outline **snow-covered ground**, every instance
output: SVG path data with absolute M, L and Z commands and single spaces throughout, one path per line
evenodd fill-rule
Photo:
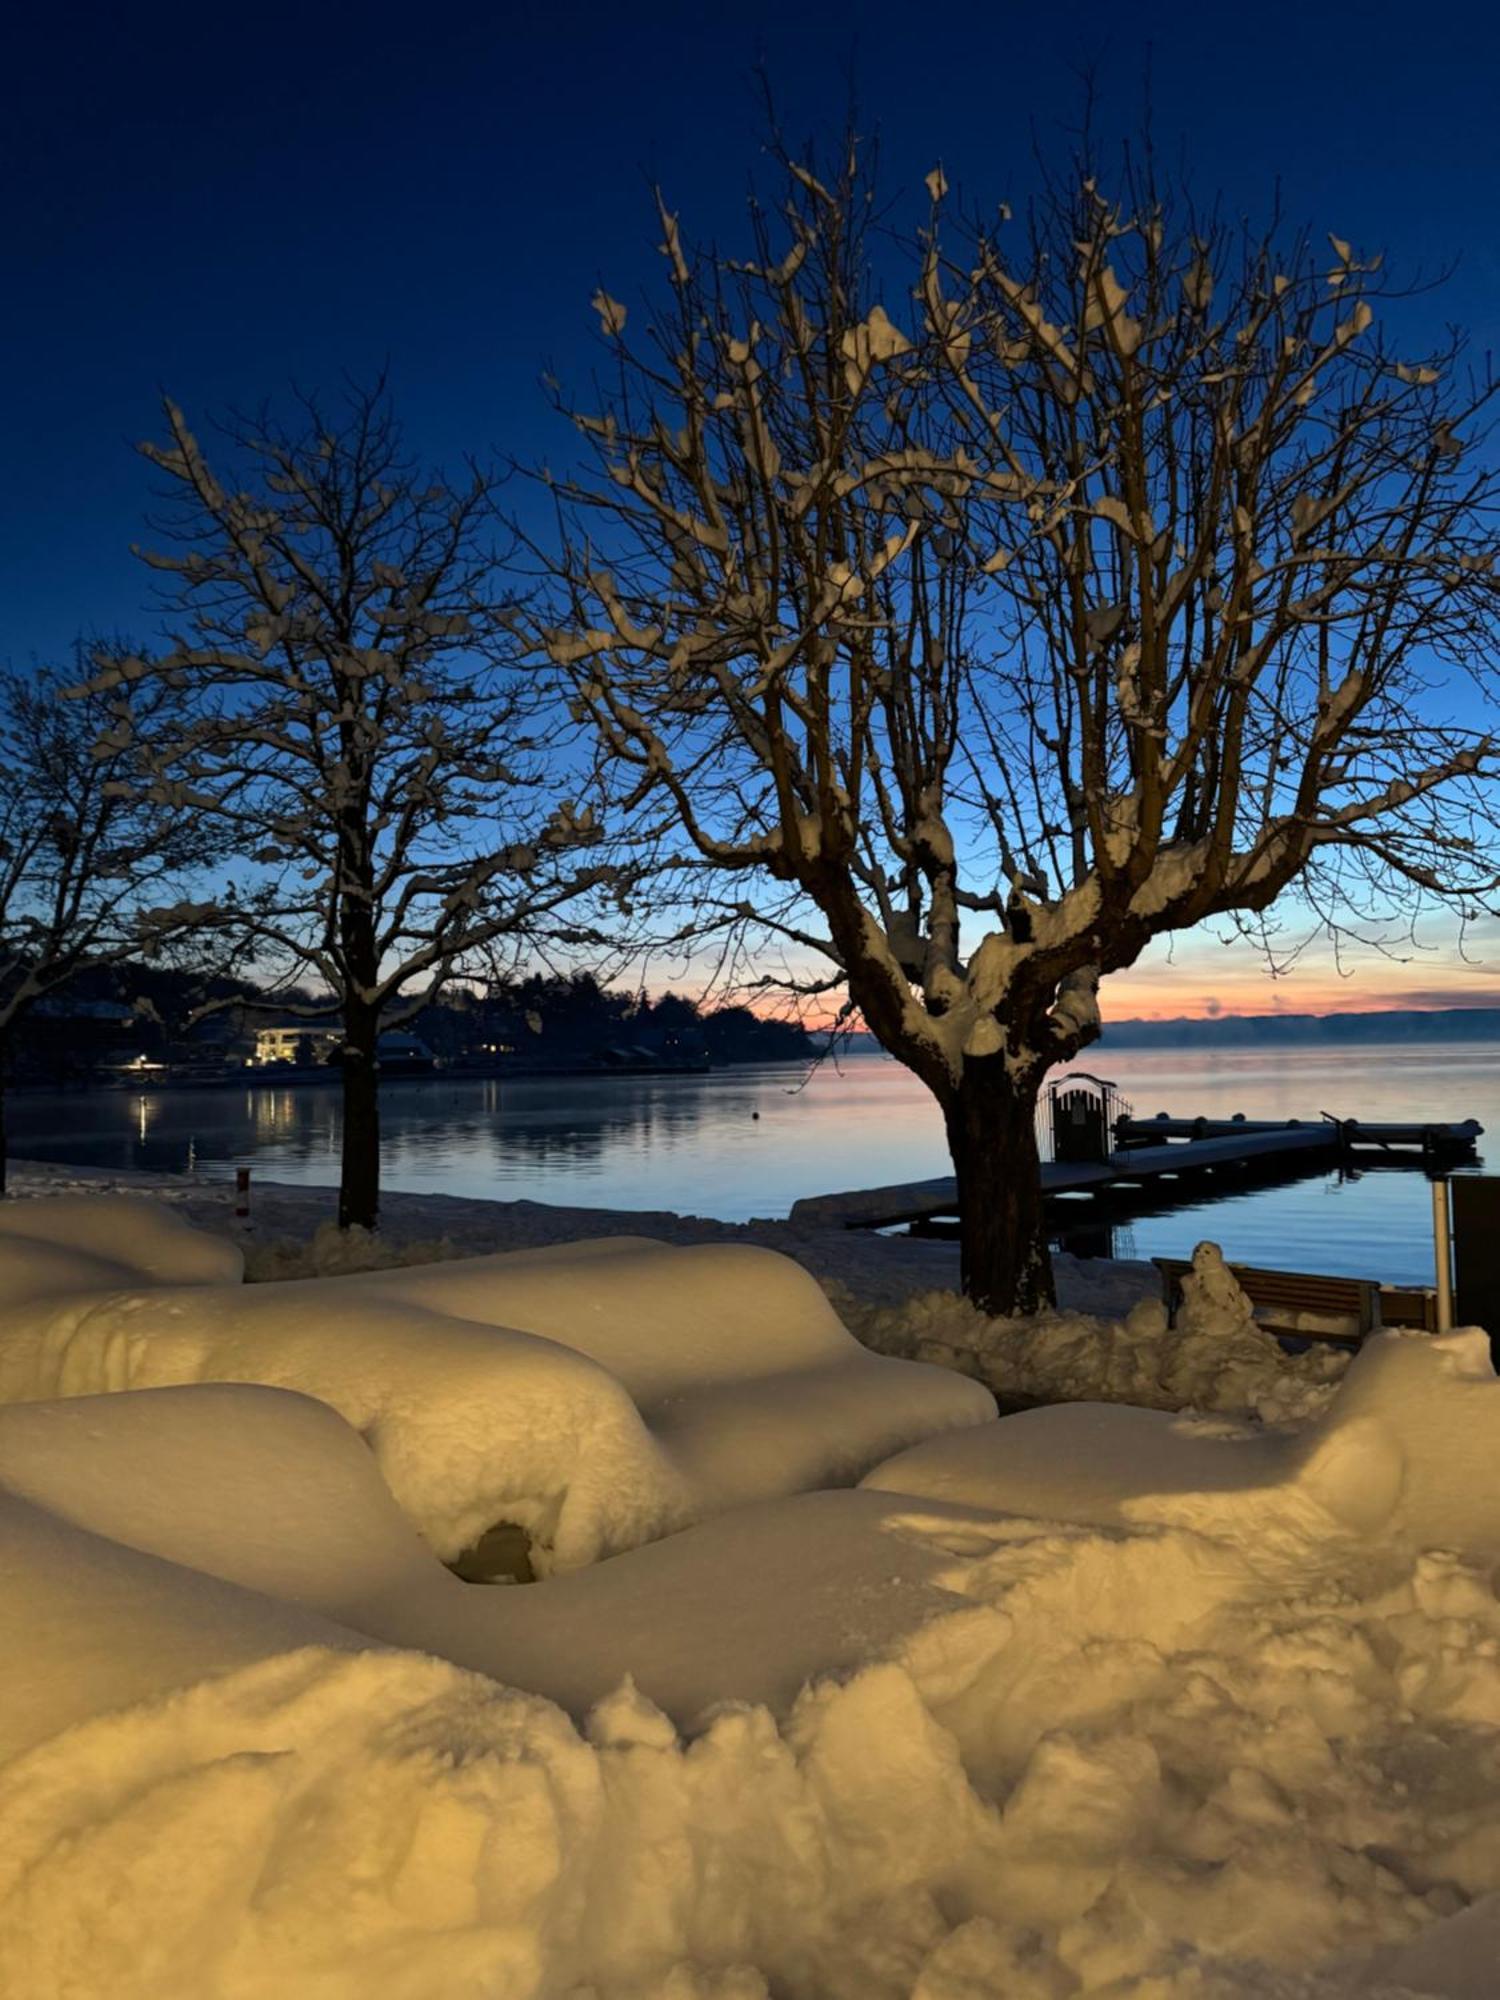
M 332 1190 L 256 1181 L 248 1223 L 235 1218 L 233 1188 L 222 1181 L 22 1163 L 12 1168 L 11 1192 L 22 1197 L 88 1193 L 147 1194 L 197 1226 L 238 1242 L 251 1280 L 295 1279 L 565 1244 L 623 1234 L 678 1245 L 749 1243 L 788 1256 L 819 1280 L 846 1326 L 878 1353 L 927 1360 L 977 1376 L 1008 1402 L 1092 1398 L 1268 1417 L 1311 1415 L 1324 1405 L 1348 1360 L 1339 1350 L 1322 1347 L 1292 1358 L 1253 1325 L 1219 1309 L 1181 1314 L 1169 1332 L 1161 1310 L 1159 1276 L 1150 1264 L 1057 1258 L 1060 1310 L 1030 1322 L 990 1322 L 958 1295 L 958 1247 L 951 1242 L 763 1220 L 741 1226 L 663 1212 L 605 1210 L 396 1192 L 384 1196 L 380 1237 L 336 1230 Z
M 440 1558 L 457 1558 L 501 1522 L 527 1530 L 536 1567 L 570 1569 L 669 1533 L 731 1506 L 853 1481 L 895 1451 L 943 1429 L 992 1419 L 996 1403 L 983 1386 L 952 1370 L 874 1354 L 846 1331 L 815 1281 L 792 1261 L 749 1242 L 668 1245 L 633 1236 L 319 1278 L 240 1283 L 237 1251 L 135 1196 L 103 1193 L 11 1204 L 0 1215 L 0 1404 L 198 1383 L 249 1383 L 301 1391 L 334 1408 L 361 1433 L 395 1498 Z M 66 1234 L 78 1248 L 83 1282 L 67 1287 L 54 1240 Z M 233 1272 L 207 1268 L 206 1245 L 234 1259 Z M 138 1276 L 129 1267 L 138 1242 L 148 1249 Z M 172 1239 L 180 1240 L 181 1270 L 172 1269 Z
M 93 1368 L 0 1408 L 0 1994 L 123 2000 L 816 2000 L 1487 1996 L 1500 1989 L 1500 1482 L 1500 1395 L 1482 1335 L 1380 1337 L 1354 1361 L 1285 1362 L 1207 1257 L 1174 1329 L 1143 1298 L 1140 1270 L 1068 1270 L 1065 1312 L 1015 1327 L 983 1322 L 952 1298 L 948 1247 L 830 1238 L 795 1248 L 874 1345 L 940 1357 L 965 1395 L 849 1487 L 730 1493 L 693 1526 L 525 1588 L 463 1585 L 434 1557 L 378 1450 L 329 1399 L 247 1380 L 130 1388 L 142 1346 L 179 1339 L 232 1284 L 234 1252 L 166 1224 L 56 1228 L 50 1249 L 18 1202 L 0 1220 L 0 1357 L 19 1338 L 33 1370 L 72 1347 Z M 567 1313 L 555 1258 L 244 1288 L 273 1302 L 233 1335 L 250 1346 L 288 1296 L 336 1321 L 416 1313 L 458 1323 L 479 1308 L 557 1318 L 518 1335 L 565 1382 L 600 1380 L 663 1426 L 696 1369 L 736 1414 L 719 1439 L 699 1409 L 695 1476 L 734 1481 L 823 1366 L 852 1367 L 816 1291 L 763 1254 L 793 1243 L 669 1218 L 630 1218 L 629 1233 L 694 1247 L 654 1340 L 648 1311 L 612 1327 L 604 1270 L 654 1283 L 638 1249 L 579 1255 Z M 380 1256 L 423 1238 L 471 1253 L 564 1240 L 565 1212 L 394 1196 Z M 257 1189 L 250 1257 L 267 1274 L 308 1269 L 308 1195 Z M 824 1476 L 844 1481 L 872 1443 L 864 1389 L 819 1404 L 804 1433 L 830 1432 Z M 1057 1406 L 989 1422 L 968 1372 L 1026 1394 L 1104 1394 L 1156 1407 Z M 694 1347 L 692 1296 L 707 1328 L 765 1328 L 759 1374 Z M 221 1190 L 163 1189 L 185 1219 L 226 1222 Z M 498 1401 L 472 1442 L 505 1458 L 524 1445 Z M 738 1388 L 789 1380 L 748 1428 Z M 90 1339 L 76 1294 L 115 1299 Z M 619 1234 L 621 1219 L 573 1214 L 580 1234 Z M 93 1245 L 70 1269 L 69 1233 Z
M 782 1219 L 739 1225 L 665 1212 L 576 1208 L 525 1201 L 506 1203 L 444 1195 L 385 1192 L 380 1237 L 375 1243 L 353 1231 L 352 1247 L 332 1225 L 337 1203 L 332 1190 L 254 1180 L 248 1224 L 236 1221 L 234 1187 L 219 1179 L 12 1162 L 9 1193 L 21 1197 L 82 1192 L 138 1193 L 171 1206 L 187 1220 L 242 1243 L 251 1278 L 301 1277 L 375 1265 L 533 1248 L 610 1235 L 636 1235 L 679 1244 L 728 1241 L 758 1243 L 792 1257 L 820 1279 L 838 1281 L 866 1303 L 895 1302 L 916 1291 L 950 1288 L 958 1281 L 957 1245 L 936 1240 L 874 1236 L 823 1227 L 799 1228 Z M 1157 1275 L 1149 1265 L 1071 1266 L 1079 1273 L 1110 1273 L 1108 1280 L 1080 1276 L 1079 1308 L 1086 1292 L 1095 1310 L 1126 1309 L 1137 1296 L 1158 1291 Z

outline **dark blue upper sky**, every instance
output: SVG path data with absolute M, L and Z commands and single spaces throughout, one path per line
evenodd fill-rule
M 0 333 L 5 452 L 0 582 L 6 616 L 0 659 L 57 653 L 80 628 L 149 631 L 146 580 L 129 555 L 149 489 L 131 445 L 153 429 L 155 396 L 166 387 L 194 414 L 389 363 L 412 440 L 432 459 L 493 446 L 529 457 L 568 449 L 536 386 L 544 367 L 581 377 L 597 350 L 589 297 L 600 278 L 626 300 L 658 274 L 648 184 L 659 178 L 690 231 L 736 245 L 739 204 L 760 149 L 757 61 L 768 67 L 789 136 L 838 128 L 854 85 L 864 126 L 878 129 L 888 183 L 914 186 L 940 155 L 951 178 L 995 198 L 1026 194 L 1033 134 L 1060 147 L 1080 102 L 1079 68 L 1093 65 L 1108 126 L 1134 123 L 1150 63 L 1158 143 L 1189 158 L 1195 185 L 1263 215 L 1278 177 L 1289 213 L 1409 264 L 1462 260 L 1434 316 L 1466 323 L 1485 346 L 1500 332 L 1500 123 L 1494 111 L 1500 24 L 1493 12 L 1386 5 L 1201 9 L 1182 4 L 964 7 L 676 4 L 457 7 L 329 6 L 30 8 L 8 28 L 4 67 L 5 311 Z
M 679 3 L 422 8 L 414 4 L 90 7 L 54 0 L 13 15 L 0 54 L 0 162 L 4 191 L 0 389 L 5 478 L 0 483 L 0 662 L 59 655 L 77 632 L 153 633 L 148 576 L 132 558 L 151 484 L 132 446 L 155 429 L 157 394 L 167 388 L 199 423 L 216 409 L 390 365 L 400 411 L 422 456 L 448 462 L 467 449 L 561 458 L 572 442 L 538 390 L 545 368 L 581 380 L 600 352 L 590 297 L 599 281 L 627 302 L 660 279 L 649 184 L 659 179 L 688 232 L 739 250 L 741 203 L 763 140 L 757 64 L 770 72 L 787 136 L 836 134 L 855 91 L 862 128 L 878 131 L 886 186 L 913 192 L 940 157 L 952 183 L 987 199 L 1025 199 L 1034 145 L 1064 150 L 1092 68 L 1105 131 L 1137 125 L 1150 70 L 1158 151 L 1188 163 L 1194 191 L 1264 220 L 1278 183 L 1288 218 L 1387 252 L 1398 272 L 1459 263 L 1445 294 L 1411 309 L 1420 322 L 1466 324 L 1482 349 L 1500 341 L 1500 13 L 1491 5 L 1269 3 L 1250 11 L 1185 3 L 975 6 Z M 1193 1012 L 1208 1004 L 1267 1005 L 1265 975 L 1254 956 L 1192 938 L 1133 972 L 1114 1011 Z M 1324 958 L 1308 966 L 1288 1004 L 1354 1004 L 1410 996 L 1493 999 L 1494 965 L 1461 963 L 1445 935 L 1434 955 L 1398 972 L 1382 959 L 1346 994 Z

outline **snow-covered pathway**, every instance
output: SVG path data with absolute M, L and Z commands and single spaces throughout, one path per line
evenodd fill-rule
M 538 1248 L 607 1236 L 633 1235 L 676 1244 L 751 1242 L 791 1257 L 819 1279 L 839 1283 L 866 1304 L 895 1303 L 914 1293 L 951 1289 L 957 1282 L 957 1244 L 933 1239 L 884 1237 L 770 1219 L 741 1225 L 669 1212 L 583 1208 L 528 1201 L 507 1202 L 388 1190 L 382 1196 L 381 1235 L 374 1245 L 355 1231 L 354 1261 L 333 1223 L 337 1190 L 254 1179 L 248 1223 L 236 1222 L 234 1186 L 223 1178 L 11 1162 L 9 1192 L 21 1198 L 108 1193 L 144 1195 L 169 1207 L 198 1228 L 229 1236 L 245 1248 L 249 1274 L 258 1279 L 328 1275 L 373 1261 L 392 1262 Z M 1150 1265 L 1079 1265 L 1063 1260 L 1071 1275 L 1068 1303 L 1077 1310 L 1124 1311 L 1138 1297 L 1159 1287 Z

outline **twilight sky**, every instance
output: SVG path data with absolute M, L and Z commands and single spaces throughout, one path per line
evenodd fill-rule
M 412 443 L 435 461 L 490 447 L 531 460 L 570 448 L 537 389 L 544 369 L 578 380 L 598 354 L 590 295 L 600 281 L 626 301 L 658 279 L 649 185 L 658 180 L 690 232 L 738 248 L 740 203 L 760 148 L 756 62 L 767 65 L 789 137 L 837 129 L 854 89 L 861 128 L 878 131 L 886 184 L 913 187 L 940 156 L 952 183 L 1024 200 L 1033 140 L 1055 153 L 1078 113 L 1081 69 L 1093 67 L 1104 130 L 1135 125 L 1149 69 L 1159 151 L 1187 161 L 1195 187 L 1263 218 L 1279 183 L 1286 215 L 1378 249 L 1400 273 L 1458 268 L 1414 323 L 1467 325 L 1482 350 L 1500 339 L 1500 122 L 1494 110 L 1500 15 L 1483 7 L 1266 3 L 1249 14 L 1185 4 L 966 7 L 694 4 L 398 6 L 80 7 L 63 3 L 11 21 L 0 87 L 5 312 L 0 321 L 0 428 L 8 476 L 0 484 L 0 659 L 57 655 L 79 631 L 153 631 L 143 574 L 131 556 L 148 490 L 132 444 L 153 431 L 156 394 L 167 388 L 194 415 L 388 364 Z M 1249 952 L 1192 937 L 1109 983 L 1111 1014 L 1500 1003 L 1500 932 L 1475 941 L 1468 965 L 1439 930 L 1408 965 L 1366 957 L 1341 981 L 1325 951 L 1273 985 Z

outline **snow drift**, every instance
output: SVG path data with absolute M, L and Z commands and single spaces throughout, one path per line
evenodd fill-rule
M 1316 1439 L 1253 1472 L 1241 1427 L 1183 1434 L 1157 1414 L 1148 1440 L 1117 1410 L 1110 1520 L 1056 1522 L 923 1490 L 819 1492 L 738 1509 L 651 1546 L 526 1590 L 468 1590 L 441 1569 L 390 1499 L 358 1437 L 326 1406 L 257 1386 L 191 1386 L 0 1409 L 4 1585 L 12 1613 L 0 1792 L 0 1991 L 182 2000 L 415 2000 L 415 1996 L 707 2000 L 964 2000 L 1150 1994 L 1162 2000 L 1391 1990 L 1455 1996 L 1488 1990 L 1500 1869 L 1492 1805 L 1500 1768 L 1500 1515 L 1473 1475 L 1500 1442 L 1500 1389 L 1472 1338 L 1382 1340 L 1357 1364 Z M 1401 1468 L 1367 1512 L 1298 1497 L 1332 1439 L 1367 1439 L 1372 1423 Z M 1035 1435 L 1037 1418 L 980 1426 L 935 1457 Z M 1212 1507 L 1143 1519 L 1137 1501 L 1209 1494 Z M 1239 1506 L 1258 1493 L 1257 1538 L 1238 1533 Z
M 1493 1476 L 1493 1455 L 1500 1440 L 1500 1387 L 1491 1368 L 1489 1336 L 1476 1328 L 1440 1337 L 1393 1330 L 1366 1341 L 1322 1419 L 1300 1430 L 1277 1433 L 1151 1410 L 1084 1403 L 1044 1408 L 910 1448 L 866 1476 L 871 1489 L 1001 1512 L 1023 1512 L 1086 1525 L 1167 1524 L 1244 1544 L 1264 1559 L 1296 1524 L 1307 1543 L 1325 1547 L 1337 1536 L 1373 1536 L 1409 1555 L 1438 1546 L 1478 1560 L 1500 1560 L 1500 1493 Z
M 175 1285 L 174 1234 L 139 1242 L 117 1217 L 89 1245 L 91 1291 L 71 1294 L 43 1230 L 9 1263 L 0 1363 L 33 1392 L 0 1409 L 0 1991 L 47 2000 L 106 1993 L 119 2000 L 759 2000 L 1246 2000 L 1488 1995 L 1500 1929 L 1500 1610 L 1499 1389 L 1482 1335 L 1380 1337 L 1363 1350 L 1315 1423 L 1276 1430 L 1199 1415 L 1079 1406 L 986 1423 L 984 1392 L 954 1376 L 968 1422 L 937 1400 L 856 1489 L 778 1491 L 817 1462 L 850 1475 L 886 1424 L 886 1385 L 928 1383 L 932 1371 L 847 1368 L 842 1329 L 776 1258 L 682 1265 L 657 1245 L 612 1241 L 568 1258 L 506 1257 L 388 1276 L 269 1287 L 264 1319 L 222 1266 Z M 497 1440 L 574 1552 L 669 1492 L 706 1520 L 529 1589 L 474 1590 L 442 1568 L 391 1476 L 483 1491 Z M 217 1360 L 289 1375 L 326 1368 L 327 1397 L 251 1380 L 140 1385 L 154 1367 Z M 610 1473 L 639 1462 L 644 1502 L 587 1485 L 596 1448 Z
M 526 1527 L 545 1566 L 570 1568 L 652 1539 L 733 1504 L 855 1480 L 876 1461 L 934 1431 L 992 1416 L 988 1391 L 943 1369 L 871 1355 L 847 1333 L 815 1282 L 786 1258 L 746 1245 L 673 1248 L 630 1237 L 342 1278 L 244 1286 L 219 1280 L 237 1253 L 136 1202 L 65 1198 L 17 1207 L 1 1240 L 0 1401 L 15 1402 L 199 1382 L 247 1382 L 298 1390 L 332 1406 L 366 1438 L 394 1495 L 439 1555 L 453 1558 L 500 1520 Z M 79 1241 L 87 1289 L 61 1286 L 54 1247 L 71 1232 Z M 91 1288 L 105 1267 L 152 1279 L 123 1289 Z

